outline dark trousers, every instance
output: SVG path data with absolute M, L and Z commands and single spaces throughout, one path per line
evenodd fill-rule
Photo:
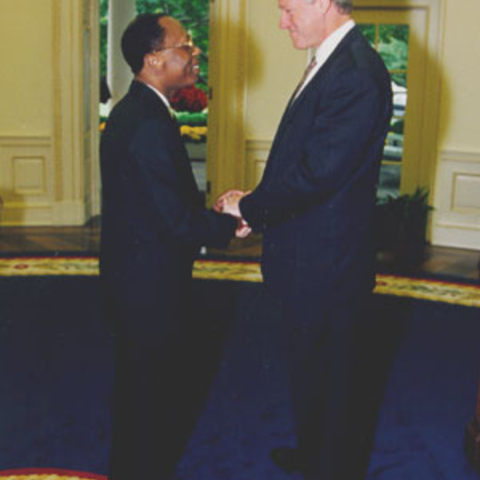
M 287 351 L 290 377 L 291 394 L 298 448 L 307 467 L 305 480 L 352 480 L 362 476 L 362 444 L 366 433 L 362 429 L 362 407 L 366 393 L 363 389 L 365 371 L 361 367 L 361 359 L 369 354 L 365 350 L 369 333 L 370 307 L 371 294 L 367 288 L 349 295 L 338 296 L 315 290 L 313 283 L 284 289 L 280 297 L 288 345 Z
M 195 374 L 192 368 L 191 345 L 192 338 L 191 291 L 191 281 L 187 276 L 180 289 L 169 288 L 169 292 L 146 292 L 138 302 L 129 302 L 116 295 L 109 303 L 107 308 L 115 323 L 115 382 L 113 404 L 113 428 L 109 479 L 114 480 L 149 479 L 170 480 L 182 455 L 198 414 L 195 403 Z

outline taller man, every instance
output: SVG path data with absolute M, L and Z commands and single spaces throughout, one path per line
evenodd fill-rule
M 290 332 L 291 387 L 298 450 L 279 449 L 273 452 L 274 460 L 288 470 L 301 469 L 307 480 L 344 480 L 350 478 L 346 470 L 352 453 L 359 448 L 348 420 L 348 401 L 355 398 L 353 369 L 358 327 L 362 324 L 362 313 L 374 286 L 372 222 L 381 157 L 392 111 L 390 78 L 382 60 L 362 36 L 351 18 L 352 0 L 278 0 L 281 14 L 280 28 L 287 30 L 296 49 L 314 49 L 314 57 L 302 81 L 289 102 L 273 142 L 263 178 L 255 190 L 242 198 L 234 191 L 223 196 L 223 210 L 244 218 L 253 230 L 263 232 L 262 270 L 267 287 L 280 298 Z
M 178 127 L 169 110 L 169 98 L 178 88 L 194 84 L 198 75 L 198 51 L 180 23 L 168 16 L 146 14 L 138 17 L 127 27 L 122 39 L 123 54 L 135 77 L 128 93 L 113 109 L 101 141 L 102 204 L 101 278 L 105 299 L 106 313 L 115 322 L 116 342 L 116 373 L 114 399 L 114 427 L 110 478 L 116 480 L 168 480 L 174 470 L 193 419 L 190 399 L 194 396 L 189 381 L 191 363 L 185 346 L 188 330 L 192 266 L 200 245 L 226 246 L 237 228 L 237 219 L 204 209 Z

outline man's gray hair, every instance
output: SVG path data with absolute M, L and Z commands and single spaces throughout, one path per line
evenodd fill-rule
M 349 14 L 352 12 L 353 8 L 353 0 L 332 0 L 333 2 L 342 13 Z M 309 3 L 313 3 L 317 0 L 303 0 Z

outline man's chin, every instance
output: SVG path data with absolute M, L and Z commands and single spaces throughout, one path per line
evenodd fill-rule
M 292 43 L 295 49 L 300 50 L 305 50 L 309 48 L 308 46 L 304 44 L 301 40 L 292 38 Z
M 188 80 L 184 81 L 181 85 L 178 86 L 178 89 L 185 88 L 193 86 L 197 83 L 198 77 L 199 76 L 191 75 Z
M 303 49 L 300 39 L 299 39 L 295 37 L 291 36 L 291 38 L 292 44 L 295 49 Z

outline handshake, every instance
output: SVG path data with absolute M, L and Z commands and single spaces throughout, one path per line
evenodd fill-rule
M 230 214 L 238 219 L 238 225 L 234 235 L 238 238 L 245 238 L 250 234 L 252 230 L 247 223 L 242 217 L 239 206 L 239 203 L 242 198 L 251 192 L 244 192 L 240 190 L 231 189 L 219 196 L 213 206 L 214 211 L 225 214 Z

